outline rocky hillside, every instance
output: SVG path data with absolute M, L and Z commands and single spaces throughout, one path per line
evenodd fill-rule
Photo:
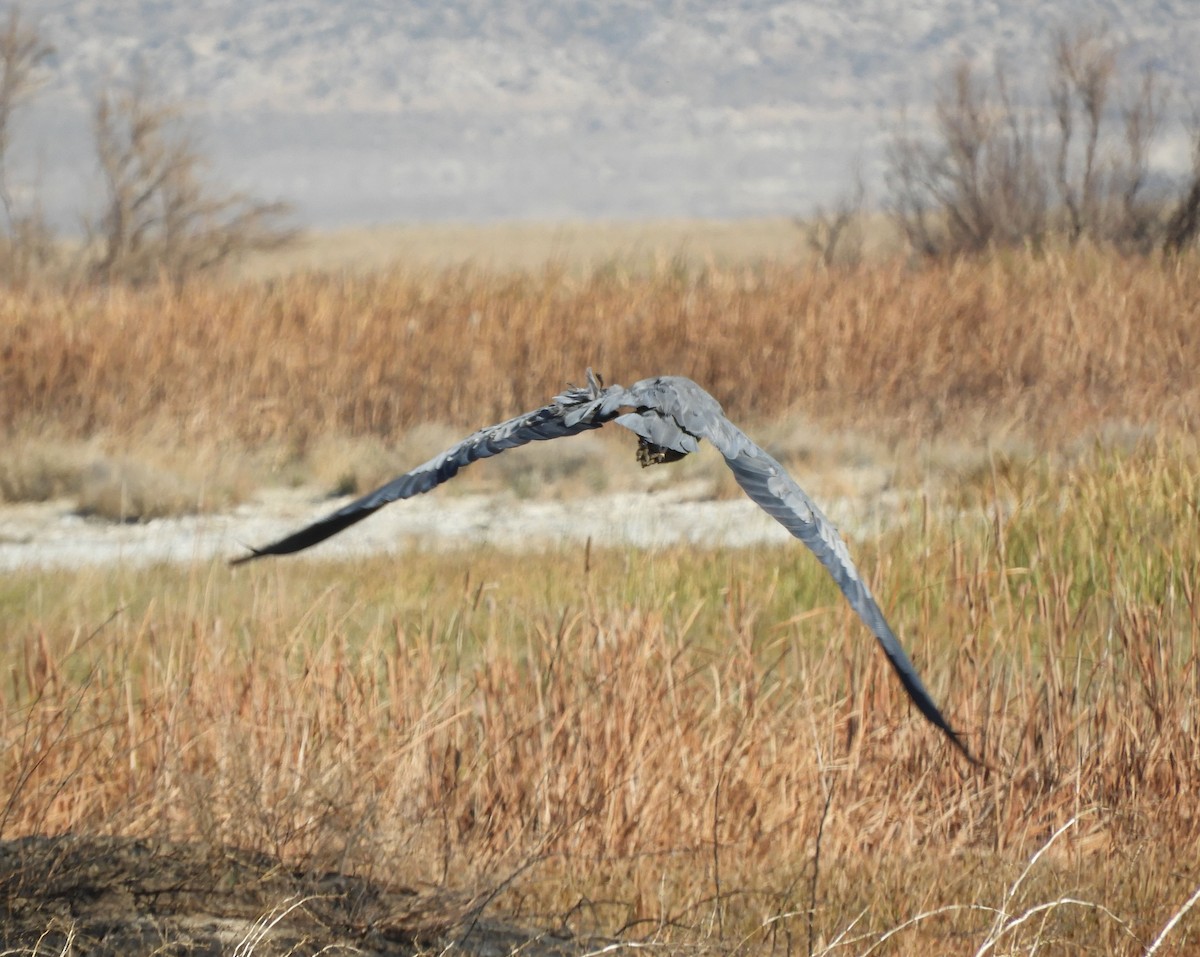
M 1187 94 L 1200 88 L 1200 22 L 1189 0 L 1080 0 L 1036 6 L 1014 0 L 917 0 L 903 5 L 886 0 L 747 0 L 734 4 L 708 0 L 596 3 L 589 0 L 525 3 L 496 0 L 418 0 L 402 4 L 358 0 L 249 5 L 233 0 L 42 0 L 22 7 L 56 49 L 42 93 L 24 114 L 18 158 L 25 184 L 41 183 L 51 212 L 60 219 L 85 200 L 91 188 L 87 104 L 103 83 L 145 69 L 161 90 L 190 103 L 223 178 L 260 196 L 291 200 L 305 223 L 326 226 L 399 220 L 777 215 L 803 211 L 848 189 L 856 163 L 870 182 L 877 180 L 887 135 L 902 101 L 918 119 L 929 104 L 931 84 L 964 54 L 986 63 L 999 54 L 1020 78 L 1036 76 L 1047 60 L 1050 36 L 1060 27 L 1103 22 L 1123 47 L 1127 67 L 1152 66 L 1172 90 L 1175 120 L 1187 114 Z M 1178 123 L 1165 130 L 1160 164 L 1180 165 L 1187 157 Z

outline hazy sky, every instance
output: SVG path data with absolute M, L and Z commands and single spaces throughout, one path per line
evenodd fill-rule
M 260 197 L 292 201 L 301 224 L 323 226 L 410 220 L 460 220 L 765 216 L 801 214 L 850 190 L 856 169 L 879 194 L 886 143 L 903 103 L 918 122 L 928 115 L 932 86 L 964 55 L 986 67 L 999 57 L 1019 80 L 1036 79 L 1046 67 L 1049 39 L 1058 26 L 1106 21 L 1131 78 L 1139 65 L 1151 64 L 1172 91 L 1175 116 L 1184 115 L 1200 74 L 1200 21 L 1191 0 L 1038 4 L 1015 0 L 811 0 L 804 2 L 665 0 L 655 3 L 463 1 L 398 3 L 314 0 L 248 5 L 238 0 L 42 0 L 22 8 L 56 50 L 45 70 L 46 85 L 14 130 L 13 184 L 18 197 L 37 198 L 60 225 L 71 226 L 97 201 L 88 112 L 98 90 L 143 70 L 162 94 L 187 104 L 219 181 Z M 1165 125 L 1156 158 L 1169 167 L 1187 156 L 1178 121 Z

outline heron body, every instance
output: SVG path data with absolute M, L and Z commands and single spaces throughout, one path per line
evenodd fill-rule
M 534 441 L 544 441 L 592 430 L 614 421 L 639 436 L 638 460 L 643 466 L 674 461 L 698 450 L 702 438 L 716 447 L 746 495 L 810 549 L 829 572 L 851 606 L 875 636 L 913 703 L 973 763 L 978 763 L 934 703 L 854 563 L 835 525 L 826 517 L 784 468 L 727 418 L 718 401 L 692 380 L 675 375 L 644 379 L 631 386 L 605 385 L 588 369 L 586 387 L 568 389 L 546 406 L 479 430 L 418 467 L 290 535 L 231 562 L 236 565 L 261 557 L 294 553 L 321 542 L 390 503 L 424 493 L 449 480 L 470 463 Z

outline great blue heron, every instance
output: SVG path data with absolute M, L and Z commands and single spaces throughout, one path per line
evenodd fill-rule
M 700 439 L 707 439 L 721 454 L 748 496 L 807 546 L 825 566 L 853 608 L 875 636 L 915 706 L 973 763 L 979 763 L 940 713 L 855 566 L 835 525 L 825 516 L 781 465 L 727 419 L 720 404 L 694 381 L 677 375 L 644 379 L 627 388 L 617 385 L 605 386 L 589 368 L 586 388 L 570 388 L 548 405 L 478 431 L 422 465 L 290 535 L 231 562 L 234 566 L 264 556 L 294 553 L 318 543 L 361 520 L 388 503 L 425 493 L 455 476 L 467 464 L 528 443 L 577 434 L 614 421 L 639 435 L 638 460 L 643 466 L 674 461 L 698 450 Z

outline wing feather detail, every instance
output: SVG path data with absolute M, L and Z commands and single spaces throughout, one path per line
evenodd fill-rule
M 743 447 L 725 460 L 738 483 L 754 502 L 809 548 L 829 573 L 852 608 L 876 638 L 910 698 L 924 717 L 941 730 L 972 763 L 979 763 L 938 709 L 849 554 L 848 549 L 837 528 L 774 458 L 746 438 Z
M 432 459 L 290 535 L 230 562 L 235 566 L 264 556 L 290 554 L 319 543 L 367 517 L 387 504 L 426 493 L 457 475 L 459 471 L 474 462 L 535 441 L 546 441 L 599 428 L 616 413 L 605 415 L 600 408 L 600 397 L 587 390 L 572 390 L 556 398 L 553 403 L 536 410 L 479 430 Z

